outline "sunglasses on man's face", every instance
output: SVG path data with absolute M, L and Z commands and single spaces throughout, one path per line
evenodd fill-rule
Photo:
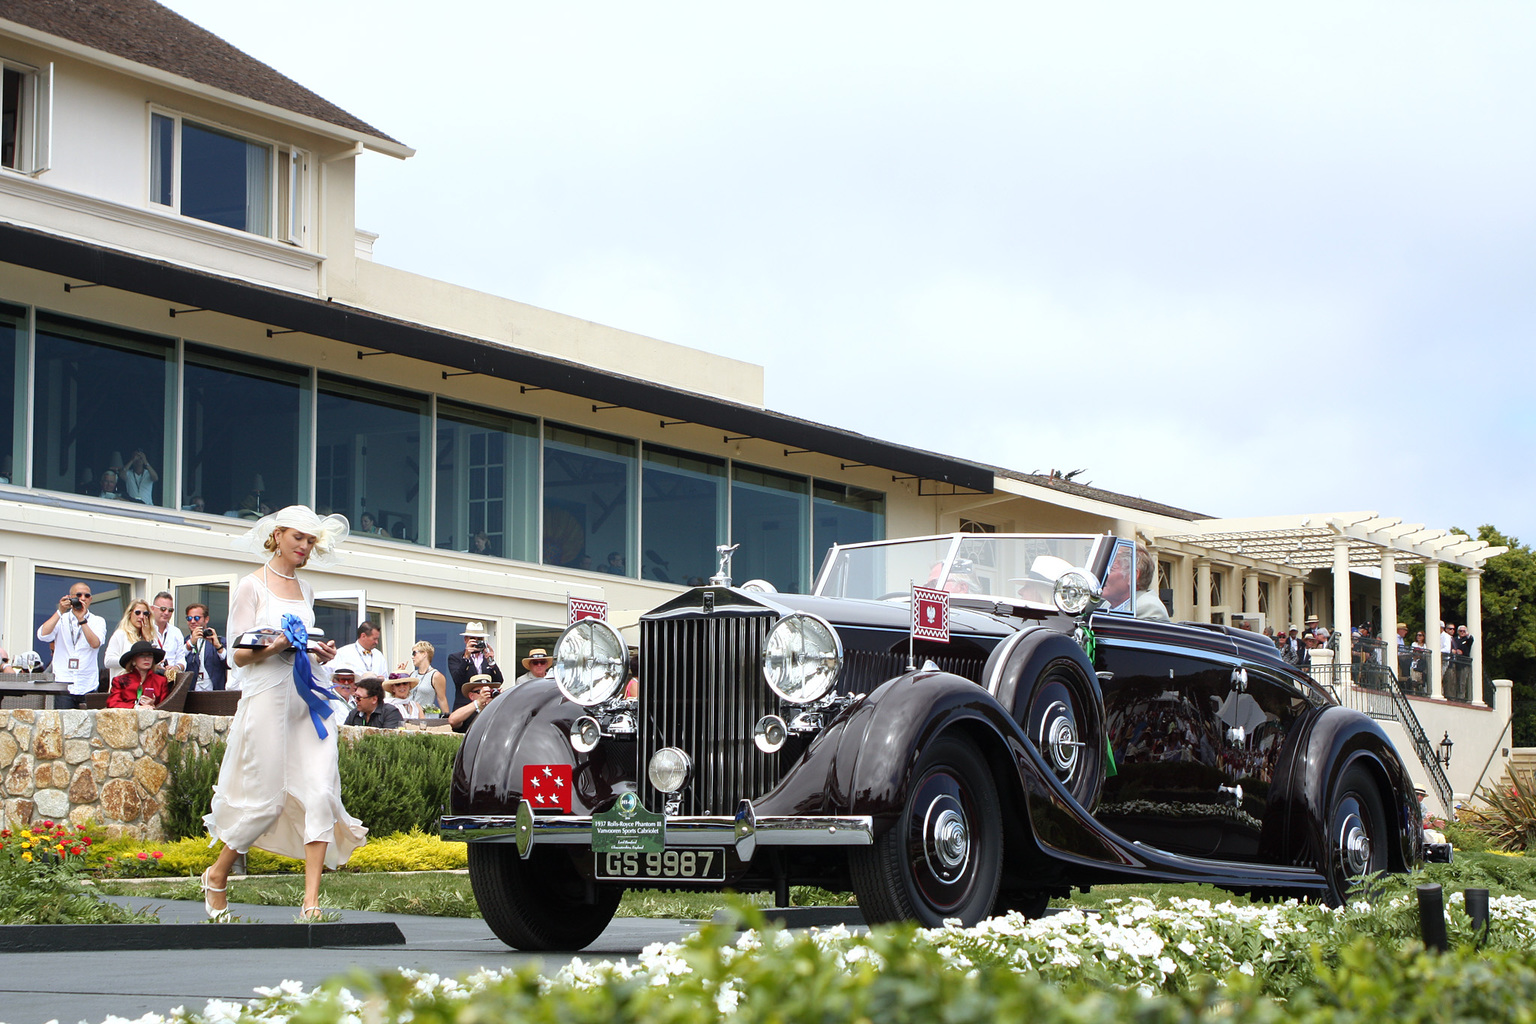
M 202 620 L 204 616 L 195 614 L 186 616 L 187 621 L 191 621 L 193 622 Z

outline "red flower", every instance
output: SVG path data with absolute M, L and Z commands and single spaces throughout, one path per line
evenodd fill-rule
M 45 820 L 40 824 L 44 828 L 53 828 L 55 824 L 52 820 Z
M 137 858 L 141 860 L 148 860 L 148 855 L 144 852 L 141 851 L 136 854 Z
M 160 851 L 154 851 L 151 855 L 153 858 L 158 860 L 163 858 L 163 853 Z

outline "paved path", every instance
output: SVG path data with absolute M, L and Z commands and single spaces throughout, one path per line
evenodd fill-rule
M 8 1024 L 41 1024 L 56 1019 L 67 1024 L 84 1021 L 96 1024 L 113 1015 L 132 1019 L 148 1012 L 166 1013 L 177 1006 L 200 1009 L 207 999 L 247 1000 L 254 997 L 253 989 L 292 978 L 309 987 L 354 968 L 373 969 L 401 966 L 455 977 L 481 967 L 498 968 L 541 960 L 554 967 L 570 957 L 554 954 L 524 954 L 512 950 L 496 939 L 482 919 L 433 917 L 342 911 L 344 921 L 395 921 L 405 936 L 405 946 L 270 950 L 214 951 L 187 950 L 99 953 L 0 953 L 0 1020 Z M 586 960 L 631 958 L 649 943 L 676 940 L 697 928 L 693 921 L 617 918 L 595 943 L 579 954 Z M 135 908 L 154 907 L 165 923 L 203 921 L 201 903 L 112 896 L 111 901 Z M 294 921 L 295 909 L 235 903 L 230 909 L 244 920 L 287 923 Z

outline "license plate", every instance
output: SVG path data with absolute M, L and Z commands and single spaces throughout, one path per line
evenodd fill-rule
M 653 853 L 633 851 L 595 853 L 595 877 L 600 880 L 723 881 L 725 876 L 725 856 L 723 850 L 671 848 Z

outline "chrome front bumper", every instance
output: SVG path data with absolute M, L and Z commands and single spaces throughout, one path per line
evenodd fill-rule
M 829 817 L 819 816 L 771 816 L 758 819 L 750 801 L 742 800 L 734 817 L 716 816 L 667 817 L 664 832 L 667 847 L 702 848 L 733 848 L 743 862 L 750 861 L 757 846 L 864 846 L 873 844 L 873 822 L 870 816 Z M 525 799 L 514 816 L 449 815 L 441 818 L 440 828 L 442 840 L 472 842 L 516 842 L 521 857 L 528 858 L 536 845 L 591 845 L 592 816 L 537 814 Z

